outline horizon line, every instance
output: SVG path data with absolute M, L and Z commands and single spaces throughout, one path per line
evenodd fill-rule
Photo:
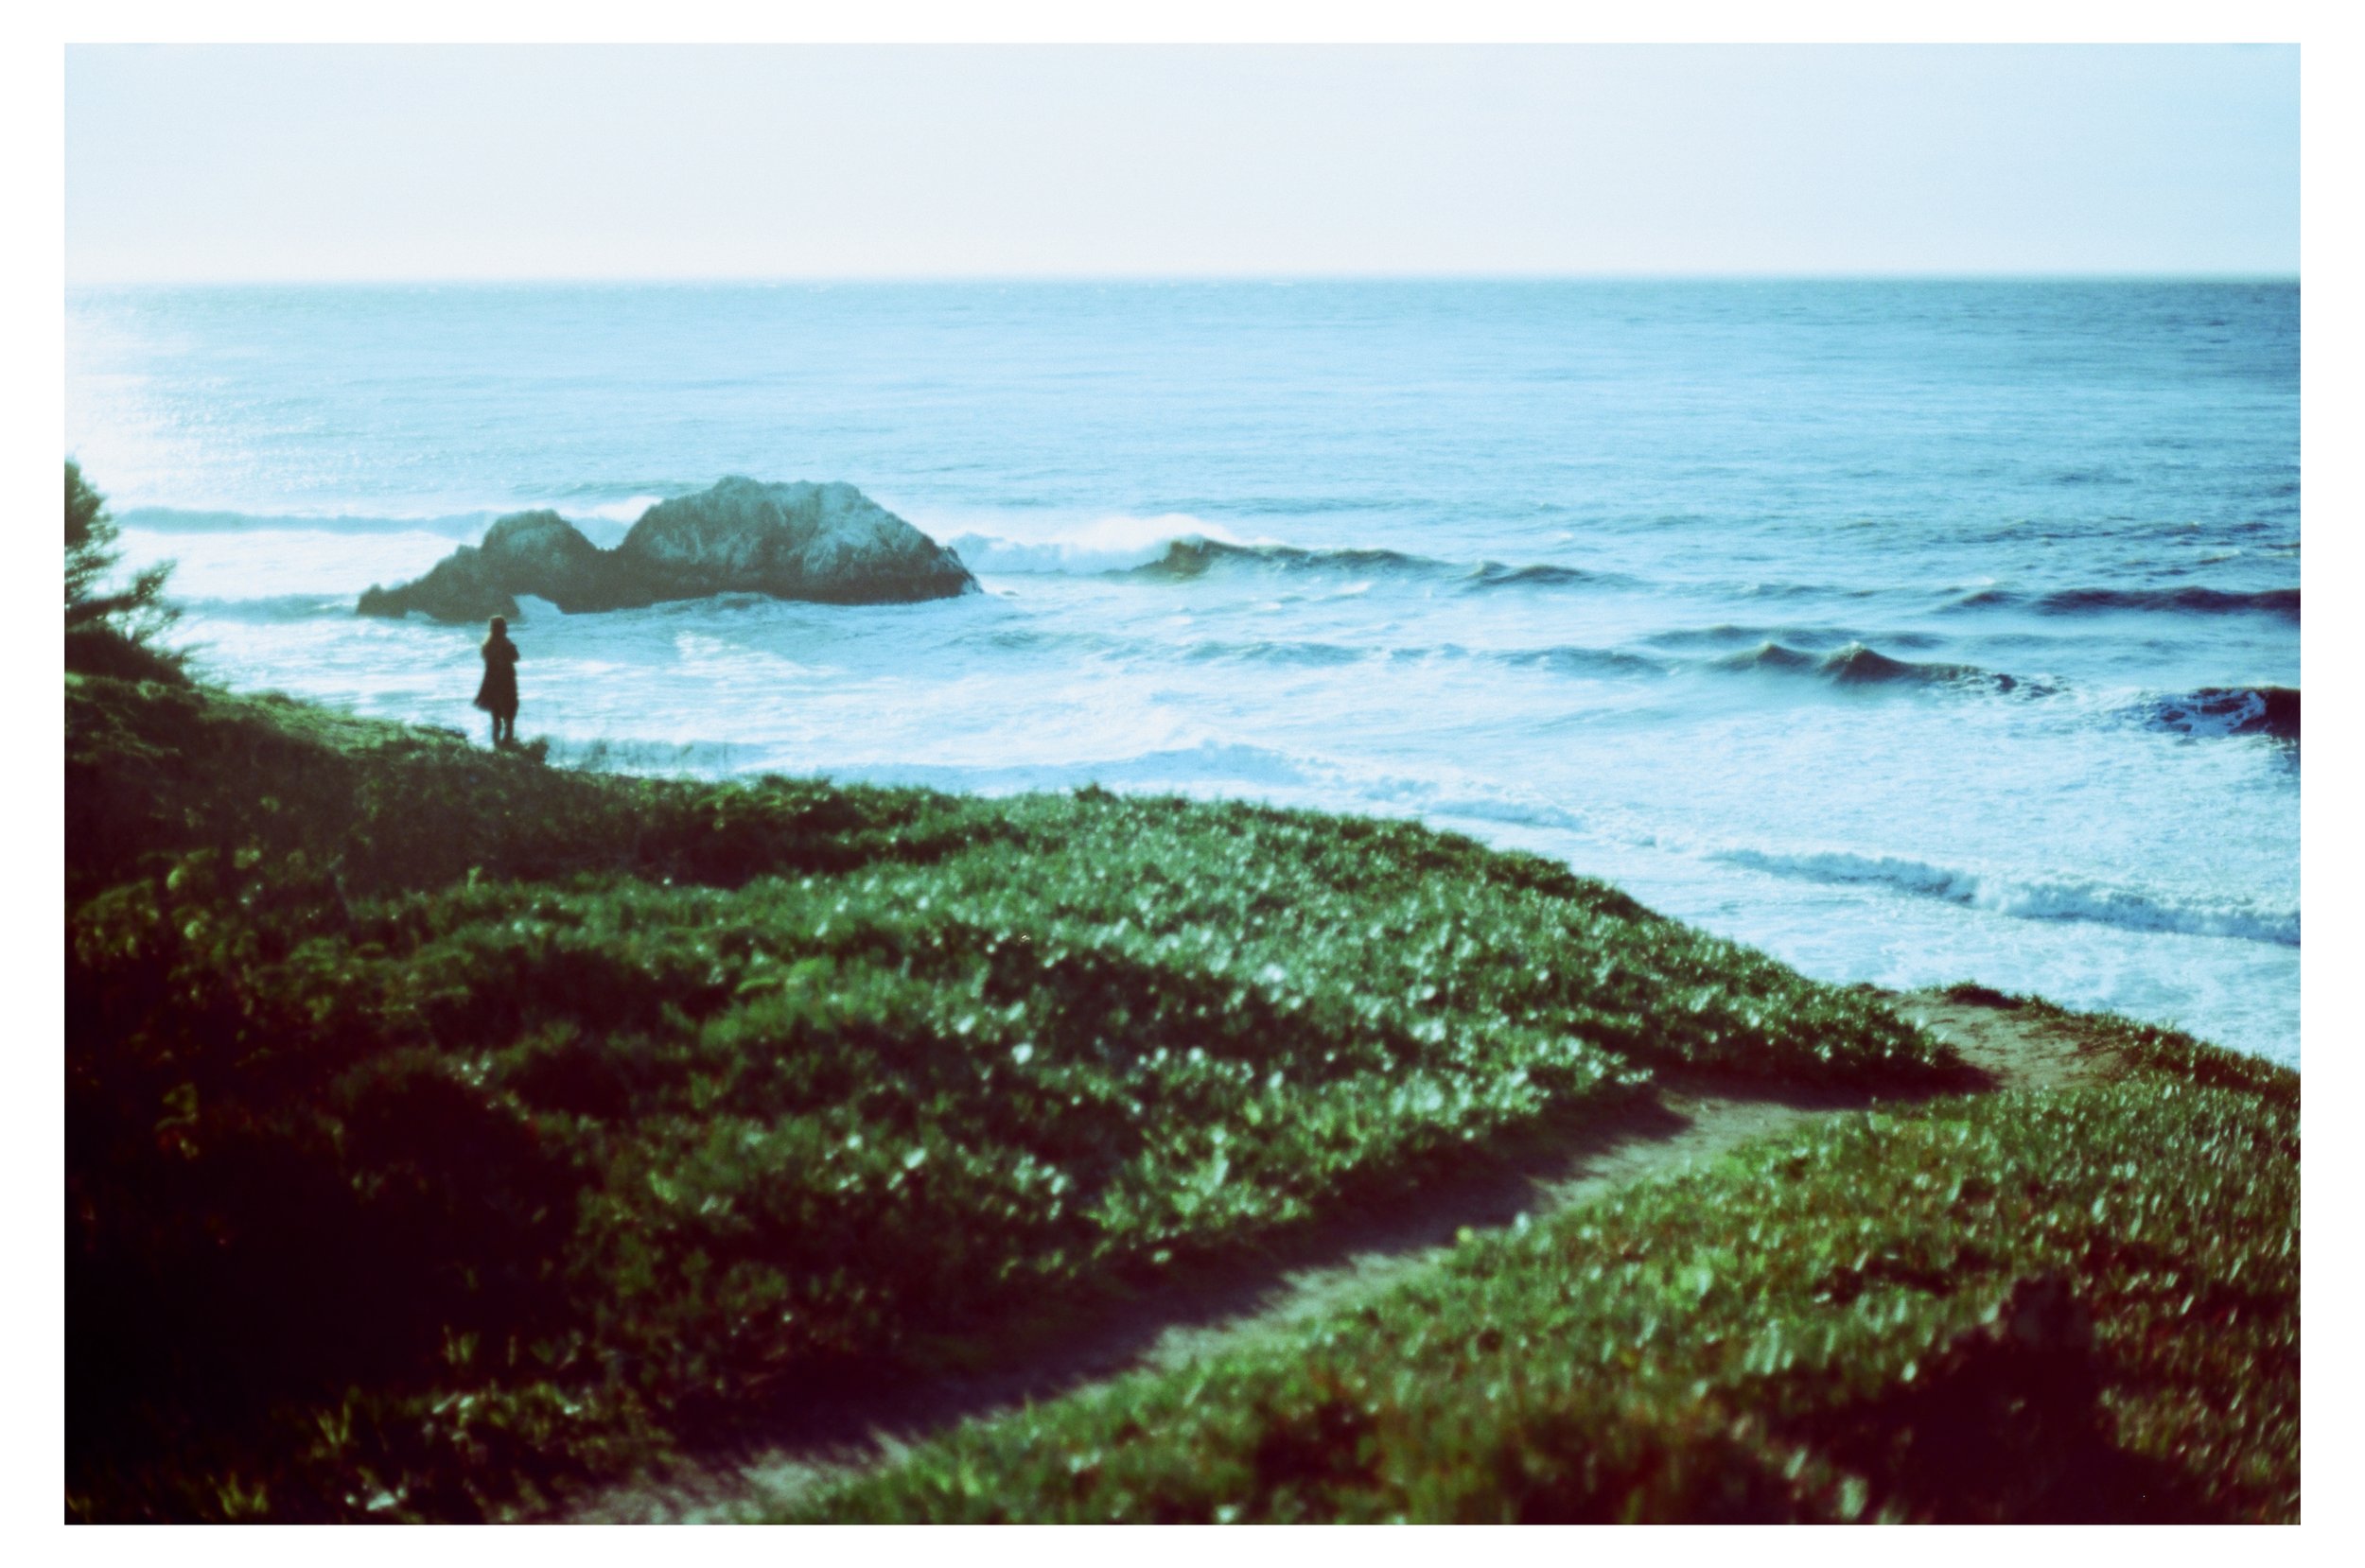
M 1008 285 L 1271 285 L 1371 283 L 1898 282 L 2202 282 L 2300 283 L 2300 269 L 2096 269 L 1877 270 L 1641 270 L 1461 271 L 1083 272 L 864 273 L 668 272 L 603 274 L 400 274 L 335 276 L 132 277 L 65 281 L 66 292 L 139 288 L 363 287 L 541 287 Z

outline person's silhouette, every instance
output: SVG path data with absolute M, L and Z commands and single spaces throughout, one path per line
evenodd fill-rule
M 516 671 L 520 653 L 508 637 L 505 617 L 492 617 L 489 635 L 481 648 L 485 671 L 474 704 L 491 715 L 493 744 L 497 747 L 516 740 L 515 722 L 519 701 Z

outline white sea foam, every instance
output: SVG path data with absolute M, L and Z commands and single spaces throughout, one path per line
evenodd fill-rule
M 433 533 L 450 539 L 475 539 L 501 509 L 397 513 L 352 512 L 295 513 L 149 506 L 116 510 L 114 518 L 125 531 L 177 535 L 289 531 L 335 534 Z
M 548 502 L 505 509 L 509 511 L 552 510 L 579 524 L 586 520 L 598 520 L 628 524 L 637 522 L 642 514 L 667 497 L 652 495 L 638 495 L 625 498 L 585 505 L 579 502 Z
M 955 551 L 972 571 L 981 575 L 1086 574 L 1133 569 L 1162 558 L 1175 542 L 1199 541 L 1235 545 L 1246 543 L 1227 529 L 1183 514 L 1169 514 L 1147 517 L 1114 514 L 1037 532 L 999 523 L 1012 532 L 962 531 L 938 539 Z
M 183 600 L 238 601 L 297 595 L 332 595 L 349 599 L 373 583 L 392 584 L 421 575 L 454 548 L 451 536 L 422 531 L 349 533 L 309 527 L 178 533 L 126 527 L 121 533 L 123 564 L 135 570 L 168 561 L 175 563 L 169 591 Z

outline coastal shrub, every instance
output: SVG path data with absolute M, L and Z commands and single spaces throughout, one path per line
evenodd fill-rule
M 172 567 L 168 562 L 138 572 L 128 583 L 113 584 L 120 561 L 119 531 L 102 496 L 89 484 L 73 460 L 64 462 L 64 669 L 117 678 L 185 684 L 187 678 L 181 656 L 150 645 L 152 637 L 171 623 L 178 612 L 162 596 Z
M 1905 1114 L 1855 1114 L 1763 1141 L 1706 1171 L 1620 1192 L 1540 1224 L 1465 1243 L 1441 1269 L 1255 1348 L 962 1428 L 786 1517 L 832 1522 L 1773 1521 L 2276 1521 L 2299 1517 L 2298 1124 L 2281 1093 L 2200 1087 L 2148 1071 L 2101 1089 L 1936 1101 Z
M 1459 1172 L 1541 1123 L 1614 1111 L 1657 1072 L 1929 1089 L 1958 1081 L 1949 1054 L 1879 1005 L 1660 918 L 1560 865 L 1408 825 L 1093 793 L 990 802 L 776 778 L 732 786 L 603 777 L 272 699 L 68 676 L 69 1500 L 83 1517 L 480 1517 L 854 1378 L 913 1374 L 1191 1263 L 1274 1242 L 1315 1218 Z

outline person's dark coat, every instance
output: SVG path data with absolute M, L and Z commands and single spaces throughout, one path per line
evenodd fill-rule
M 519 703 L 516 669 L 519 656 L 517 648 L 505 635 L 496 634 L 486 639 L 482 648 L 484 674 L 474 706 L 490 713 L 506 718 L 515 717 Z

